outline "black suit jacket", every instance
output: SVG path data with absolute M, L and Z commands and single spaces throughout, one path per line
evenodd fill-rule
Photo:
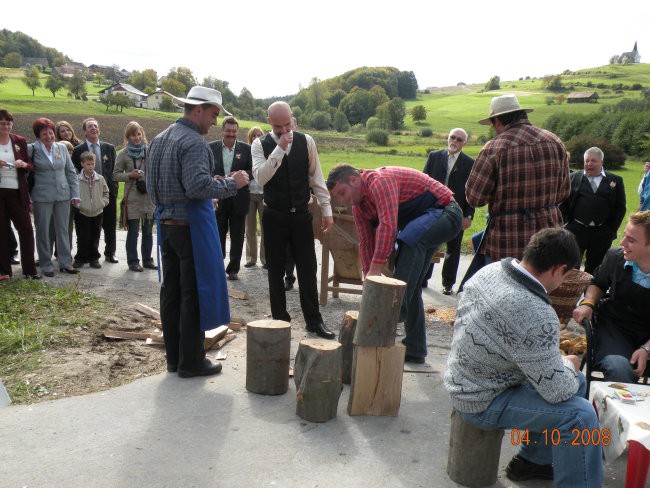
M 250 145 L 236 140 L 234 150 L 234 154 L 231 172 L 241 170 L 245 170 L 248 174 L 250 179 L 253 179 L 252 170 L 252 161 Z M 250 195 L 249 185 L 246 185 L 238 190 L 236 195 L 230 199 L 233 203 L 224 205 L 220 204 L 217 210 L 217 214 L 225 212 L 229 210 L 231 205 L 232 211 L 238 215 L 246 215 L 249 209 Z M 215 170 L 214 175 L 226 176 L 224 169 L 222 153 L 223 143 L 222 139 L 209 144 L 214 156 L 215 162 Z
M 109 198 L 116 198 L 118 193 L 118 183 L 114 181 L 113 174 L 116 157 L 116 152 L 115 148 L 112 144 L 100 141 L 100 149 L 102 160 L 102 174 L 109 188 Z M 80 157 L 83 152 L 90 151 L 87 142 L 84 142 L 74 148 L 71 159 L 78 173 L 81 170 Z
M 611 230 L 613 235 L 616 235 L 626 213 L 626 199 L 623 179 L 619 176 L 605 170 L 605 174 L 598 188 L 596 194 L 605 198 L 611 211 L 608 220 L 602 224 Z M 573 172 L 570 176 L 571 182 L 571 192 L 569 198 L 560 205 L 566 223 L 570 223 L 573 219 L 573 210 L 579 194 L 579 189 L 583 181 L 587 179 L 582 170 Z M 594 216 L 593 220 L 597 222 L 598 218 Z
M 465 194 L 465 186 L 475 160 L 461 151 L 458 156 L 450 174 L 448 182 L 446 186 L 454 192 L 454 198 L 460 206 L 463 212 L 464 217 L 473 217 L 475 210 L 467 202 Z M 426 163 L 423 172 L 439 182 L 445 184 L 448 162 L 448 149 L 444 149 L 430 152 Z

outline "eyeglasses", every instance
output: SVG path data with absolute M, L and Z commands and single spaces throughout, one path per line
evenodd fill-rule
M 0 126 L 10 126 L 13 124 L 11 123 L 13 122 L 9 121 L 0 120 Z
M 455 135 L 450 135 L 449 138 L 450 140 L 460 142 L 460 143 L 464 142 L 464 139 Z

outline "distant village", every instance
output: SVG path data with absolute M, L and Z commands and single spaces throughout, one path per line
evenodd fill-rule
M 111 85 L 98 92 L 100 96 L 122 94 L 127 96 L 131 101 L 134 107 L 155 110 L 161 110 L 161 104 L 164 98 L 173 96 L 172 94 L 160 88 L 149 94 L 144 93 L 133 86 L 125 82 L 132 74 L 132 73 L 124 69 L 117 69 L 113 67 L 94 64 L 87 66 L 82 63 L 74 62 L 69 62 L 61 66 L 51 67 L 51 74 L 53 76 L 57 75 L 65 78 L 70 78 L 77 73 L 81 73 L 87 78 L 99 75 L 116 82 Z M 23 57 L 23 69 L 33 66 L 40 66 L 42 70 L 50 68 L 47 58 L 35 58 Z M 164 76 L 158 78 L 157 82 L 159 87 L 165 78 Z

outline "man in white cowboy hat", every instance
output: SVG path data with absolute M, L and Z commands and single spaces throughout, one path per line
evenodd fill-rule
M 509 94 L 492 98 L 488 117 L 478 122 L 483 125 L 492 125 L 497 134 L 495 138 L 487 142 L 477 157 L 466 185 L 466 200 L 472 207 L 477 208 L 487 204 L 490 218 L 486 236 L 479 252 L 485 255 L 486 264 L 507 257 L 521 258 L 525 247 L 533 234 L 542 229 L 561 226 L 563 222 L 559 206 L 570 194 L 570 184 L 567 151 L 559 138 L 550 132 L 533 126 L 526 115 L 533 110 L 529 108 L 521 108 L 515 95 Z
M 156 217 L 159 225 L 158 240 L 162 255 L 163 279 L 160 297 L 160 312 L 163 329 L 168 372 L 178 372 L 179 377 L 205 376 L 220 373 L 221 364 L 212 362 L 204 356 L 204 331 L 228 323 L 230 319 L 224 268 L 212 203 L 212 199 L 219 199 L 234 196 L 238 189 L 248 184 L 249 178 L 245 171 L 238 171 L 227 177 L 213 177 L 215 164 L 213 155 L 204 137 L 215 123 L 220 111 L 230 115 L 223 107 L 221 93 L 209 88 L 196 86 L 191 88 L 186 98 L 175 98 L 174 102 L 184 107 L 184 115 L 154 139 L 149 147 L 146 181 L 148 193 L 156 207 Z

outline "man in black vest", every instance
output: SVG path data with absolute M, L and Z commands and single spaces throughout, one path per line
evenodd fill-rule
M 604 153 L 597 147 L 588 148 L 584 155 L 584 171 L 578 171 L 571 174 L 571 193 L 568 199 L 561 206 L 565 222 L 565 227 L 575 235 L 582 255 L 585 255 L 585 272 L 592 274 L 601 263 L 616 236 L 620 225 L 626 213 L 626 203 L 625 192 L 622 178 L 603 169 Z
M 317 270 L 311 214 L 308 209 L 311 187 L 321 207 L 323 232 L 328 232 L 333 225 L 330 197 L 323 176 L 315 143 L 309 135 L 292 130 L 292 110 L 286 102 L 275 102 L 268 107 L 268 121 L 273 129 L 267 135 L 254 141 L 251 148 L 254 178 L 264 187 L 264 210 L 262 216 L 272 318 L 278 320 L 291 321 L 286 308 L 286 298 L 284 282 L 286 252 L 288 245 L 295 261 L 298 280 L 300 301 L 307 330 L 327 339 L 333 339 L 336 335 L 325 327 L 319 310 L 316 274 Z
M 464 232 L 471 224 L 474 214 L 474 208 L 467 203 L 465 196 L 465 186 L 475 160 L 461 151 L 468 138 L 466 131 L 461 128 L 455 128 L 449 132 L 447 149 L 432 151 L 429 155 L 423 171 L 427 174 L 453 191 L 455 200 L 460 206 L 463 213 L 462 231 L 453 239 L 446 243 L 446 253 L 442 270 L 443 295 L 450 295 L 455 282 L 460 259 L 461 247 Z M 421 286 L 426 287 L 433 270 L 433 264 L 431 264 L 429 270 Z

